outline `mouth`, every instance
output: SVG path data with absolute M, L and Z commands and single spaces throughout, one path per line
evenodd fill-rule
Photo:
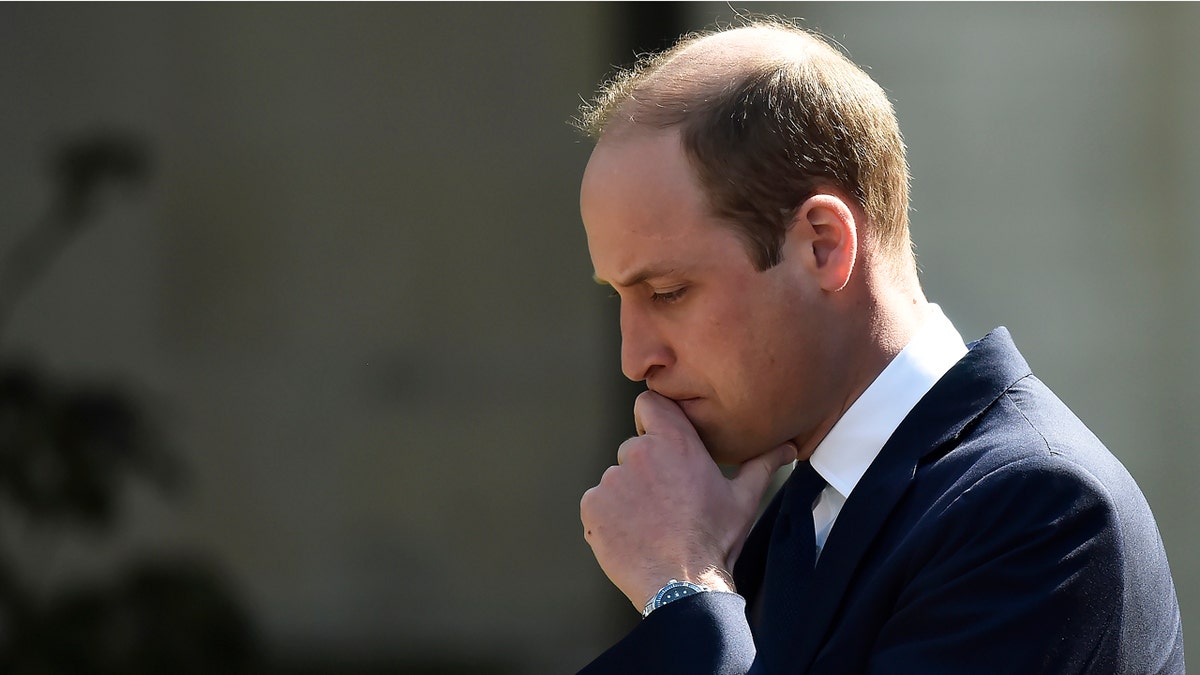
M 690 397 L 688 398 L 673 399 L 678 406 L 690 417 L 690 411 L 702 400 L 698 397 Z
M 688 393 L 671 391 L 666 389 L 658 389 L 652 386 L 647 388 L 656 393 L 673 401 L 686 413 L 698 403 L 702 400 L 702 396 L 695 396 Z
M 680 395 L 651 388 L 651 390 L 658 394 L 671 400 L 678 404 L 699 400 L 699 397 L 684 395 Z

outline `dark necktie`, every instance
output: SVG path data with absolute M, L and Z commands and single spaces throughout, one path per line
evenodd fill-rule
M 802 619 L 806 611 L 816 558 L 816 548 L 812 505 L 827 482 L 812 468 L 808 461 L 797 463 L 792 475 L 785 484 L 779 511 L 772 530 L 762 588 L 761 624 L 755 636 L 759 655 L 770 666 L 769 673 L 787 673 L 787 663 L 777 662 L 789 653 L 786 645 L 799 639 L 803 629 Z

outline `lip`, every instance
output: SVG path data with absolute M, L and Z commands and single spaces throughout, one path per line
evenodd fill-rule
M 694 401 L 699 399 L 699 397 L 684 395 L 678 395 L 656 390 L 652 390 L 652 391 L 673 401 L 678 404 L 682 404 L 686 402 Z
M 699 396 L 695 396 L 681 392 L 674 392 L 667 390 L 660 390 L 653 387 L 649 387 L 650 390 L 662 396 L 671 400 L 681 407 L 693 404 L 703 398 Z

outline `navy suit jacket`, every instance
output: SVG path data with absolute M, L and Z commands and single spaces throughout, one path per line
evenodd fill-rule
M 770 551 L 769 538 L 785 485 L 752 530 L 734 572 L 739 593 L 702 593 L 659 608 L 580 673 L 587 675 L 613 674 L 950 673 L 1184 673 L 1182 630 L 1175 590 L 1156 523 L 1142 493 L 1124 467 L 1043 383 L 1036 379 L 1002 327 L 980 340 L 919 402 L 893 434 L 847 500 L 813 570 L 795 569 L 796 578 L 812 574 L 810 595 L 783 644 L 755 644 L 758 622 L 789 621 L 783 616 L 758 616 L 757 600 Z

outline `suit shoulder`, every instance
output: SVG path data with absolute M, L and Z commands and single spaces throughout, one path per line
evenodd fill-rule
M 1029 376 L 1010 388 L 998 403 L 1013 418 L 1019 417 L 1019 422 L 1040 440 L 1040 452 L 1030 453 L 1030 470 L 1040 467 L 1052 474 L 1067 474 L 1077 476 L 1079 480 L 1094 487 L 1118 503 L 1130 501 L 1144 503 L 1144 498 L 1134 479 L 1121 462 L 1085 424 L 1048 388 L 1034 376 Z
M 1009 518 L 1032 519 L 1029 524 L 1085 511 L 1115 527 L 1119 537 L 1155 523 L 1142 492 L 1124 466 L 1057 396 L 1031 374 L 1009 388 L 973 422 L 961 437 L 917 470 L 917 489 L 931 496 L 937 494 L 943 508 L 960 513 L 973 511 L 973 505 L 994 513 L 1011 510 Z

